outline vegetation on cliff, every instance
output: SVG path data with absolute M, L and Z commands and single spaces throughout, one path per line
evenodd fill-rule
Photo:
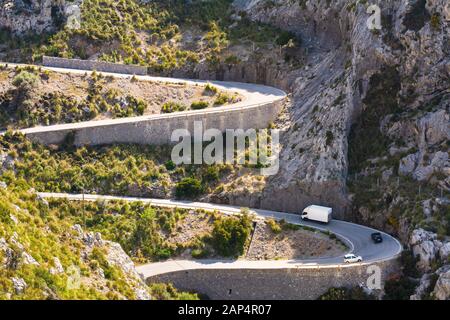
M 17 39 L 6 33 L 0 33 L 1 37 L 14 48 L 21 48 L 20 60 L 29 62 L 37 60 L 44 55 L 86 59 L 95 55 L 105 61 L 148 66 L 154 72 L 163 72 L 186 67 L 190 68 L 201 61 L 206 61 L 211 67 L 223 61 L 232 64 L 239 60 L 232 54 L 226 54 L 225 49 L 234 44 L 284 45 L 290 42 L 299 42 L 293 34 L 265 24 L 250 21 L 244 14 L 237 15 L 231 5 L 231 0 L 204 1 L 200 0 L 190 1 L 188 6 L 184 0 L 161 0 L 144 3 L 137 0 L 124 0 L 120 1 L 108 0 L 84 0 L 81 7 L 81 28 L 77 29 L 64 28 L 55 33 L 39 37 L 29 37 L 25 39 Z
M 90 252 L 83 241 L 75 235 L 71 222 L 62 218 L 66 213 L 62 207 L 55 210 L 50 208 L 31 191 L 24 180 L 19 180 L 5 188 L 1 187 L 0 192 L 0 299 L 136 299 L 135 291 L 137 280 L 128 275 L 119 267 L 110 263 L 105 257 L 104 249 L 96 248 L 96 255 L 88 253 L 85 259 L 80 258 L 84 252 Z M 68 287 L 71 280 L 70 269 L 79 270 L 81 283 L 78 287 Z M 105 273 L 103 278 L 97 276 L 97 265 L 94 261 L 99 262 Z
M 126 145 L 91 147 L 73 147 L 68 140 L 65 146 L 58 148 L 48 147 L 33 143 L 20 134 L 8 133 L 0 138 L 0 144 L 3 149 L 3 153 L 11 157 L 15 165 L 2 173 L 5 181 L 17 178 L 24 178 L 39 191 L 79 193 L 92 193 L 131 196 L 156 197 L 162 198 L 175 192 L 181 197 L 195 197 L 212 190 L 220 184 L 222 179 L 228 179 L 230 174 L 234 172 L 233 165 L 209 165 L 200 166 L 188 165 L 172 166 L 170 160 L 170 147 Z

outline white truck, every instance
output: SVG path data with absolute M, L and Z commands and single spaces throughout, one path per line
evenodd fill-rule
M 310 220 L 324 223 L 328 223 L 331 221 L 332 217 L 332 208 L 315 205 L 311 205 L 304 209 L 301 215 L 301 219 L 304 220 Z

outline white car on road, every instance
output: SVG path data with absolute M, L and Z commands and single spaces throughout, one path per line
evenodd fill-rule
M 357 256 L 353 254 L 348 254 L 344 256 L 344 262 L 347 263 L 353 263 L 362 262 L 362 258 L 361 256 Z

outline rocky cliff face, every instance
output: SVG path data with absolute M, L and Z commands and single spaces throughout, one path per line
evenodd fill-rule
M 68 7 L 81 4 L 81 0 L 70 1 L 62 0 L 0 0 L 0 28 L 6 29 L 15 34 L 20 35 L 28 33 L 36 33 L 49 32 L 61 27 L 62 23 L 66 20 Z
M 118 243 L 104 240 L 99 232 L 84 231 L 79 224 L 72 225 L 54 216 L 47 201 L 38 196 L 32 188 L 20 193 L 11 186 L 2 181 L 0 185 L 0 205 L 2 209 L 0 216 L 0 299 L 97 299 L 101 298 L 151 300 L 150 291 L 142 277 L 137 271 L 133 262 Z
M 313 202 L 333 205 L 341 216 L 358 218 L 359 213 L 351 210 L 346 181 L 349 175 L 349 166 L 352 173 L 361 173 L 363 168 L 357 164 L 388 152 L 395 153 L 416 148 L 412 163 L 408 164 L 416 179 L 428 179 L 435 171 L 446 175 L 438 182 L 448 189 L 448 149 L 436 154 L 449 139 L 448 117 L 450 56 L 449 39 L 449 4 L 443 0 L 428 1 L 422 0 L 374 1 L 382 10 L 382 30 L 370 30 L 366 24 L 369 17 L 366 4 L 337 1 L 240 0 L 235 2 L 236 7 L 246 12 L 252 19 L 272 24 L 295 33 L 301 38 L 307 55 L 305 67 L 286 74 L 292 94 L 292 103 L 280 125 L 284 130 L 280 173 L 269 180 L 269 184 L 261 198 L 261 206 L 278 210 L 297 211 L 304 206 Z M 367 134 L 374 125 L 374 134 L 390 137 L 389 141 L 378 154 L 370 150 L 371 144 L 375 145 L 376 139 Z M 357 156 L 362 146 L 367 148 L 366 157 Z M 423 158 L 427 154 L 431 162 L 424 164 Z M 348 150 L 356 149 L 350 156 Z
M 419 300 L 425 297 L 428 292 L 431 297 L 440 300 L 446 300 L 450 299 L 450 265 L 448 265 L 450 253 L 450 241 L 443 239 L 439 240 L 437 234 L 420 229 L 416 229 L 412 233 L 409 241 L 409 245 L 413 253 L 417 258 L 417 269 L 424 273 L 421 278 L 419 284 L 416 289 L 414 295 L 411 296 L 411 300 Z
M 333 206 L 338 216 L 376 226 L 399 234 L 407 242 L 410 221 L 395 213 L 400 207 L 414 204 L 408 197 L 397 193 L 403 180 L 413 180 L 412 187 L 417 188 L 419 183 L 426 183 L 437 192 L 423 201 L 440 203 L 430 214 L 421 218 L 433 219 L 439 211 L 448 208 L 449 176 L 449 83 L 450 61 L 449 34 L 450 6 L 446 0 L 413 0 L 371 1 L 381 8 L 381 30 L 370 30 L 366 24 L 371 15 L 367 13 L 368 3 L 342 0 L 236 0 L 234 18 L 245 16 L 252 20 L 267 23 L 296 34 L 301 41 L 301 49 L 294 53 L 296 63 L 286 63 L 286 51 L 274 47 L 269 51 L 244 45 L 227 48 L 227 54 L 236 55 L 242 63 L 219 64 L 214 71 L 204 63 L 196 64 L 193 70 L 175 70 L 171 75 L 264 83 L 278 86 L 291 92 L 291 105 L 287 107 L 276 125 L 282 130 L 281 172 L 269 179 L 263 191 L 236 193 L 217 200 L 247 206 L 259 206 L 270 209 L 297 212 L 307 205 L 317 203 Z M 19 32 L 32 29 L 39 32 L 56 24 L 50 8 L 62 8 L 72 2 L 47 0 L 43 1 L 1 1 L 0 20 L 3 25 Z M 374 198 L 377 202 L 369 205 Z

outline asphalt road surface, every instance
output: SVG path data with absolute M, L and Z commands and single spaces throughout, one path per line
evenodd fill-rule
M 219 81 L 190 80 L 178 78 L 172 78 L 148 76 L 135 76 L 138 80 L 165 83 L 185 84 L 194 86 L 197 85 L 204 85 L 208 83 L 212 84 L 220 90 L 239 94 L 243 97 L 242 101 L 232 104 L 220 107 L 209 108 L 200 110 L 192 110 L 179 113 L 149 115 L 114 119 L 96 120 L 65 124 L 61 124 L 48 126 L 39 126 L 18 130 L 25 134 L 57 131 L 62 130 L 69 130 L 81 128 L 101 126 L 144 121 L 150 119 L 160 119 L 162 120 L 174 117 L 184 116 L 190 114 L 199 114 L 216 113 L 219 111 L 227 112 L 238 109 L 243 109 L 259 105 L 263 105 L 286 99 L 286 92 L 273 87 L 256 84 L 235 82 Z M 87 70 L 69 69 L 38 66 L 44 70 L 48 70 L 61 73 L 66 73 L 83 75 L 92 73 L 92 71 Z M 100 73 L 105 76 L 110 76 L 118 78 L 130 78 L 134 75 L 102 72 Z M 9 68 L 14 68 L 18 66 L 27 66 L 25 65 L 7 63 Z
M 362 264 L 368 265 L 372 263 L 393 259 L 401 253 L 402 247 L 399 241 L 386 233 L 364 226 L 339 220 L 333 220 L 328 224 L 322 224 L 309 221 L 302 221 L 299 216 L 295 214 L 256 209 L 250 209 L 250 213 L 254 214 L 256 218 L 273 218 L 277 220 L 283 219 L 288 222 L 293 224 L 313 227 L 322 230 L 327 230 L 335 234 L 347 244 L 349 252 L 362 256 L 363 260 Z M 320 258 L 304 260 L 288 260 L 254 261 L 240 259 L 236 260 L 172 260 L 144 265 L 137 267 L 138 271 L 143 274 L 145 278 L 156 275 L 176 271 L 195 269 L 271 269 L 294 268 L 316 268 L 321 266 L 341 268 L 351 266 L 343 263 L 343 256 L 328 258 Z M 207 203 L 172 200 L 125 197 L 111 196 L 53 193 L 38 193 L 42 198 L 64 198 L 75 201 L 119 200 L 132 202 L 139 201 L 161 207 L 176 207 L 190 209 L 202 209 L 210 211 L 218 211 L 224 214 L 240 214 L 242 208 L 236 206 L 220 205 Z M 373 232 L 381 232 L 384 241 L 379 244 L 375 244 L 370 237 Z

